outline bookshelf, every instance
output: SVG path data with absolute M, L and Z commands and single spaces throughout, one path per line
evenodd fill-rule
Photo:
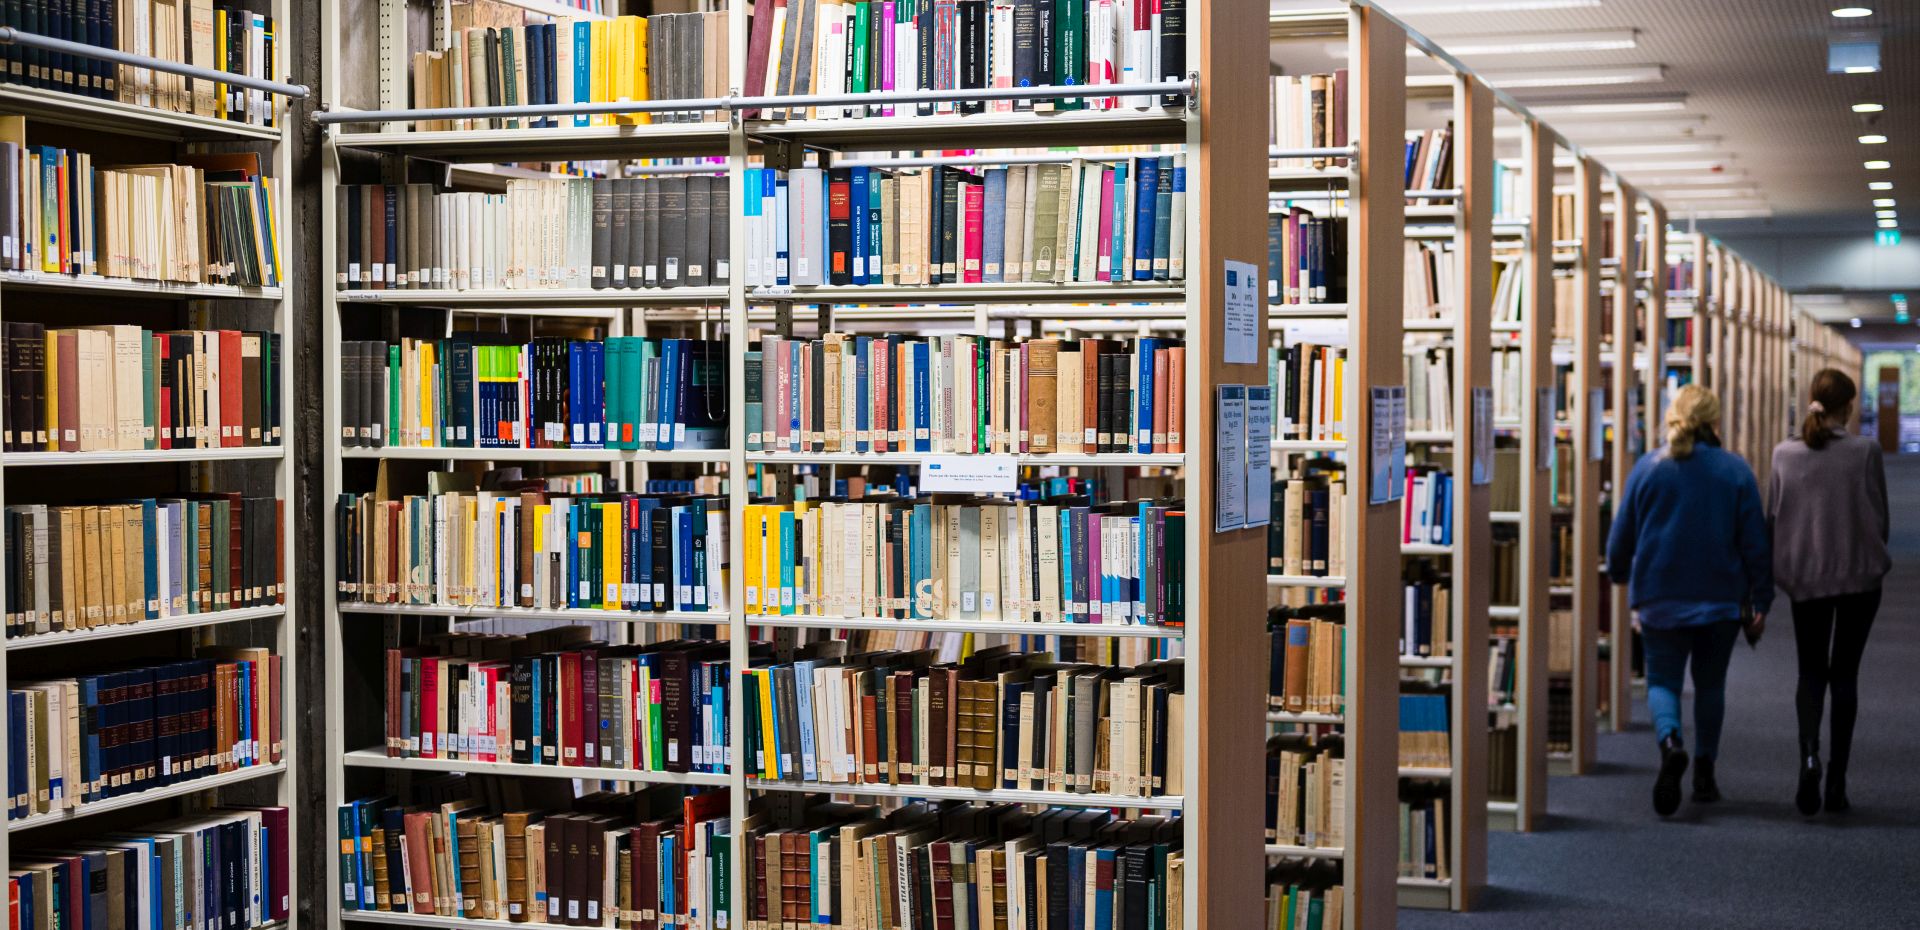
M 1640 404 L 1638 366 L 1635 362 L 1639 325 L 1634 270 L 1640 267 L 1638 231 L 1638 193 L 1623 183 L 1616 182 L 1612 215 L 1614 251 L 1609 302 L 1611 372 L 1610 393 L 1612 424 L 1609 454 L 1610 500 L 1616 500 L 1625 486 L 1626 479 L 1644 446 L 1645 410 Z M 1631 694 L 1630 684 L 1632 645 L 1631 616 L 1624 589 L 1609 590 L 1607 624 L 1600 640 L 1607 657 L 1605 688 L 1607 701 L 1604 713 L 1612 732 L 1623 732 L 1631 719 Z M 1605 585 L 1604 561 L 1597 563 Z
M 1188 2 L 1186 55 L 1200 81 L 1135 86 L 1150 92 L 1192 92 L 1192 108 L 768 122 L 741 113 L 780 101 L 743 93 L 748 4 L 735 3 L 727 20 L 731 97 L 605 110 L 720 110 L 726 121 L 532 130 L 409 131 L 406 98 L 408 4 L 387 0 L 377 24 L 349 18 L 345 3 L 322 4 L 323 59 L 328 80 L 322 184 L 328 269 L 334 268 L 335 188 L 350 182 L 420 180 L 428 162 L 706 157 L 731 190 L 731 254 L 747 254 L 740 214 L 745 172 L 758 165 L 933 164 L 915 151 L 960 147 L 983 151 L 976 164 L 1019 164 L 1025 148 L 1156 144 L 1185 156 L 1188 182 L 1186 280 L 1169 285 L 1004 285 L 749 287 L 737 270 L 725 286 L 662 292 L 351 291 L 325 276 L 325 338 L 331 347 L 352 335 L 442 326 L 439 309 L 479 314 L 514 328 L 601 314 L 603 333 L 675 332 L 691 326 L 728 344 L 730 417 L 725 449 L 676 457 L 608 450 L 347 448 L 339 440 L 342 410 L 337 373 L 329 373 L 325 495 L 370 490 L 377 471 L 455 461 L 597 469 L 611 487 L 634 488 L 653 473 L 724 475 L 732 521 L 750 501 L 749 483 L 776 475 L 775 492 L 785 496 L 795 479 L 866 467 L 915 468 L 926 455 L 747 452 L 745 351 L 753 333 L 841 327 L 906 331 L 1184 333 L 1188 351 L 1185 453 L 1009 456 L 1017 467 L 1073 469 L 1113 477 L 1172 472 L 1187 490 L 1188 626 L 1183 629 L 978 621 L 907 621 L 876 617 L 749 616 L 739 609 L 682 616 L 573 610 L 395 608 L 328 602 L 326 621 L 328 730 L 326 799 L 332 806 L 426 774 L 453 771 L 547 780 L 575 777 L 728 787 L 733 823 L 744 821 L 750 792 L 780 796 L 807 789 L 861 798 L 939 798 L 1180 812 L 1184 833 L 1186 927 L 1231 927 L 1260 905 L 1259 833 L 1243 814 L 1261 804 L 1261 630 L 1255 625 L 1211 621 L 1260 611 L 1260 587 L 1243 584 L 1263 559 L 1263 530 L 1211 533 L 1215 471 L 1212 404 L 1217 385 L 1263 383 L 1260 366 L 1222 363 L 1222 261 L 1246 260 L 1259 267 L 1263 210 L 1243 193 L 1265 173 L 1259 123 L 1226 115 L 1263 90 L 1256 73 L 1207 65 L 1262 57 L 1259 10 L 1243 4 Z M 924 632 L 1071 637 L 1101 645 L 1136 645 L 1183 655 L 1187 667 L 1186 794 L 1146 797 L 912 786 L 764 782 L 739 768 L 666 780 L 653 772 L 391 758 L 375 747 L 378 706 L 353 695 L 377 675 L 378 649 L 399 625 L 502 618 L 518 622 L 614 621 L 641 635 L 654 624 L 712 624 L 724 632 L 733 669 L 748 667 L 748 642 L 765 634 L 784 642 L 812 631 Z M 1390 890 L 1391 680 L 1376 675 L 1374 692 L 1356 687 L 1346 714 L 1354 727 L 1377 718 L 1368 743 L 1349 742 L 1349 796 L 1358 799 L 1346 849 L 1349 926 L 1387 926 L 1393 920 Z M 1351 15 L 1364 55 L 1398 67 L 1405 41 L 1390 19 L 1357 9 Z M 1360 178 L 1396 195 L 1360 203 L 1358 229 L 1393 222 L 1392 232 L 1373 233 L 1397 244 L 1400 205 L 1388 158 L 1377 174 Z M 1360 146 L 1393 151 L 1400 124 L 1362 94 L 1354 103 Z M 378 39 L 382 66 L 371 87 L 346 83 L 348 43 Z M 343 910 L 334 903 L 332 922 L 462 926 L 481 922 Z M 1356 520 L 1355 551 L 1392 541 L 1385 507 Z M 730 756 L 745 752 L 742 701 L 729 700 Z M 1397 298 L 1394 274 L 1353 282 L 1362 297 L 1376 289 Z M 1356 328 L 1394 326 L 1354 301 Z M 744 605 L 745 583 L 737 570 L 727 579 L 730 605 Z M 729 564 L 744 565 L 742 533 L 728 532 Z M 911 102 L 914 94 L 847 97 L 849 103 Z M 512 174 L 466 168 L 454 176 L 478 180 Z M 1355 641 L 1348 661 L 1361 668 L 1368 647 Z M 339 863 L 329 856 L 327 888 L 339 887 Z M 336 539 L 341 527 L 330 508 L 324 538 Z M 1391 384 L 1391 366 L 1361 374 Z M 992 93 L 944 94 L 941 99 L 990 99 Z M 433 4 L 435 29 L 446 30 L 444 9 Z M 1367 465 L 1367 448 L 1355 443 L 1354 465 Z M 330 545 L 327 574 L 338 576 Z
M 1572 666 L 1570 748 L 1562 761 L 1568 774 L 1587 774 L 1596 761 L 1596 723 L 1600 689 L 1599 668 L 1600 618 L 1607 602 L 1616 595 L 1600 570 L 1604 557 L 1601 483 L 1610 444 L 1607 439 L 1607 372 L 1600 360 L 1606 307 L 1601 293 L 1603 220 L 1601 209 L 1601 168 L 1592 158 L 1578 157 L 1575 162 L 1571 200 L 1578 241 L 1572 254 L 1573 295 L 1577 305 L 1571 317 L 1574 328 L 1565 347 L 1571 369 L 1568 430 L 1573 448 L 1574 467 L 1571 518 L 1573 545 L 1571 600 L 1573 613 L 1575 654 Z
M 139 436 L 109 435 L 87 452 L 15 448 L 0 455 L 0 499 L 8 508 L 91 504 L 107 493 L 119 502 L 220 492 L 278 501 L 280 521 L 293 521 L 297 473 L 291 401 L 300 351 L 293 318 L 300 264 L 284 230 L 292 218 L 294 101 L 307 96 L 307 88 L 287 83 L 288 57 L 281 53 L 257 78 L 114 50 L 86 50 L 30 33 L 9 29 L 9 51 L 64 52 L 73 63 L 92 61 L 164 75 L 228 81 L 234 91 L 258 92 L 275 125 L 259 125 L 22 84 L 0 84 L 0 118 L 10 141 L 89 154 L 97 166 L 130 162 L 173 163 L 216 152 L 256 155 L 259 173 L 274 180 L 269 199 L 281 286 L 240 286 L 41 270 L 0 271 L 0 304 L 9 323 L 41 324 L 53 345 L 52 330 L 126 324 L 153 333 L 177 329 L 238 330 L 278 336 L 279 366 L 260 372 L 262 394 L 244 395 L 260 434 L 235 426 L 238 442 L 158 448 L 159 408 L 148 408 L 144 449 Z M 49 632 L 10 631 L 0 655 L 0 677 L 10 694 L 41 682 L 192 658 L 199 647 L 261 647 L 279 659 L 277 733 L 260 733 L 256 758 L 175 782 L 162 776 L 147 788 L 103 796 L 10 819 L 0 835 L 0 861 L 27 861 L 35 849 L 86 846 L 108 831 L 126 836 L 218 804 L 298 808 L 299 802 L 298 652 L 295 526 L 268 518 L 259 526 L 270 556 L 246 565 L 263 587 L 249 606 L 223 606 L 209 593 L 207 606 L 144 607 L 160 616 L 147 620 L 134 600 L 118 618 L 51 623 Z M 274 920 L 272 899 L 253 927 L 292 927 L 298 923 L 297 895 L 289 888 L 272 889 L 288 917 Z M 287 816 L 283 830 L 289 880 L 299 874 L 298 816 Z M 251 8 L 288 24 L 293 4 L 275 0 Z M 148 572 L 156 572 L 152 535 L 140 540 Z M 12 714 L 0 715 L 0 743 L 14 738 Z M 67 771 L 69 802 L 82 772 Z M 103 558 L 84 567 L 104 574 L 111 563 Z M 7 542 L 10 560 L 18 541 L 10 521 Z M 131 346 L 155 348 L 145 332 Z M 7 599 L 34 598 L 34 591 L 18 591 Z M 159 525 L 134 523 L 130 535 Z M 203 578 L 208 591 L 221 578 Z

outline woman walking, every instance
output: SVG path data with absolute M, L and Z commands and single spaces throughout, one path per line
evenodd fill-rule
M 1667 446 L 1644 455 L 1631 472 L 1613 518 L 1607 550 L 1607 567 L 1613 582 L 1626 584 L 1643 636 L 1649 706 L 1662 759 L 1652 797 L 1655 809 L 1662 817 L 1674 813 L 1681 800 L 1680 780 L 1690 762 L 1682 735 L 1681 696 L 1689 661 L 1695 693 L 1695 740 L 1694 800 L 1708 803 L 1720 798 L 1713 770 L 1724 715 L 1726 670 L 1745 617 L 1749 637 L 1758 637 L 1773 593 L 1767 529 L 1755 478 L 1743 459 L 1720 448 L 1716 430 L 1720 415 L 1718 397 L 1700 385 L 1687 385 L 1676 394 L 1665 416 Z
M 1818 734 L 1827 690 L 1833 695 L 1824 805 L 1831 812 L 1847 811 L 1846 778 L 1857 708 L 1858 670 L 1881 597 L 1882 578 L 1892 566 L 1888 550 L 1889 512 L 1882 456 L 1877 441 L 1844 433 L 1857 392 L 1853 379 L 1838 370 L 1824 369 L 1813 377 L 1807 414 L 1798 437 L 1782 442 L 1773 451 L 1773 467 L 1767 514 L 1773 533 L 1773 570 L 1780 587 L 1791 600 L 1800 673 L 1796 698 L 1800 751 L 1797 807 L 1809 817 L 1823 807 Z

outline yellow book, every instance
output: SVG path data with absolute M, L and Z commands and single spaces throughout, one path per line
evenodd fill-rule
M 649 21 L 644 17 L 634 17 L 635 23 L 629 71 L 633 77 L 634 85 L 633 100 L 651 100 L 648 47 L 649 39 Z M 650 114 L 635 114 L 636 122 L 640 124 L 650 124 L 652 119 Z
M 435 346 L 430 342 L 422 342 L 418 344 L 419 354 L 418 370 L 420 381 L 417 405 L 419 413 L 418 434 L 422 446 L 439 446 L 443 444 L 437 420 L 438 406 L 435 400 L 434 383 L 436 371 Z
M 782 547 L 781 523 L 782 515 L 788 508 L 784 505 L 767 505 L 764 510 L 765 517 L 763 551 L 763 562 L 764 576 L 762 613 L 768 615 L 779 615 L 783 613 L 783 570 L 787 556 Z
M 590 93 L 591 102 L 609 102 L 610 98 L 611 57 L 612 35 L 614 31 L 610 21 L 597 20 L 590 23 L 590 49 L 589 53 Z M 593 114 L 592 125 L 609 125 L 611 122 L 606 114 Z
M 214 12 L 214 69 L 220 71 L 228 71 L 227 56 L 228 14 L 225 9 L 216 8 Z M 215 102 L 216 116 L 223 118 L 232 118 L 228 112 L 229 88 L 225 81 L 217 81 L 215 85 Z
M 609 89 L 613 99 L 619 101 L 635 101 L 636 80 L 630 63 L 633 59 L 634 22 L 639 16 L 622 15 L 615 19 L 611 27 L 614 48 L 607 65 L 609 72 Z M 614 114 L 613 122 L 623 125 L 632 125 L 638 122 L 634 113 Z
M 761 714 L 761 733 L 771 734 L 775 732 L 772 714 L 773 702 L 771 690 L 771 675 L 765 669 L 753 672 L 759 692 L 759 703 Z M 762 777 L 770 780 L 778 778 L 778 772 L 770 740 L 762 740 L 766 747 L 762 752 L 761 767 Z
M 477 602 L 477 587 L 474 583 L 477 573 L 477 556 L 478 498 L 473 496 L 464 496 L 461 502 L 465 520 L 462 528 L 460 549 L 463 568 L 462 604 L 470 606 Z
M 622 546 L 624 534 L 621 530 L 623 524 L 622 505 L 618 503 L 603 503 L 598 505 L 601 513 L 600 548 L 602 559 L 602 579 L 603 585 L 602 610 L 619 610 L 622 606 L 622 582 L 623 573 Z
M 763 517 L 763 505 L 750 504 L 745 507 L 741 525 L 743 556 L 744 613 L 752 615 L 761 613 L 761 590 L 765 572 L 762 567 Z

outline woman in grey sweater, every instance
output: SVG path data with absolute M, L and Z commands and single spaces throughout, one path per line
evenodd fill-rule
M 1809 409 L 1799 436 L 1775 447 L 1767 515 L 1772 532 L 1774 581 L 1791 598 L 1799 669 L 1796 699 L 1800 748 L 1799 781 L 1796 804 L 1807 816 L 1818 813 L 1823 804 L 1818 736 L 1826 691 L 1832 690 L 1833 702 L 1824 804 L 1830 812 L 1848 809 L 1845 781 L 1857 708 L 1858 671 L 1870 629 L 1880 602 L 1882 578 L 1892 567 L 1887 546 L 1889 522 L 1886 484 L 1880 448 L 1875 441 L 1844 433 L 1857 392 L 1853 379 L 1836 369 L 1823 369 L 1811 380 Z

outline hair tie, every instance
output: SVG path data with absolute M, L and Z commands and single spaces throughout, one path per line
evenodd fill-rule
M 1809 403 L 1808 409 L 1811 414 L 1825 414 L 1825 407 L 1820 401 L 1815 400 Z

